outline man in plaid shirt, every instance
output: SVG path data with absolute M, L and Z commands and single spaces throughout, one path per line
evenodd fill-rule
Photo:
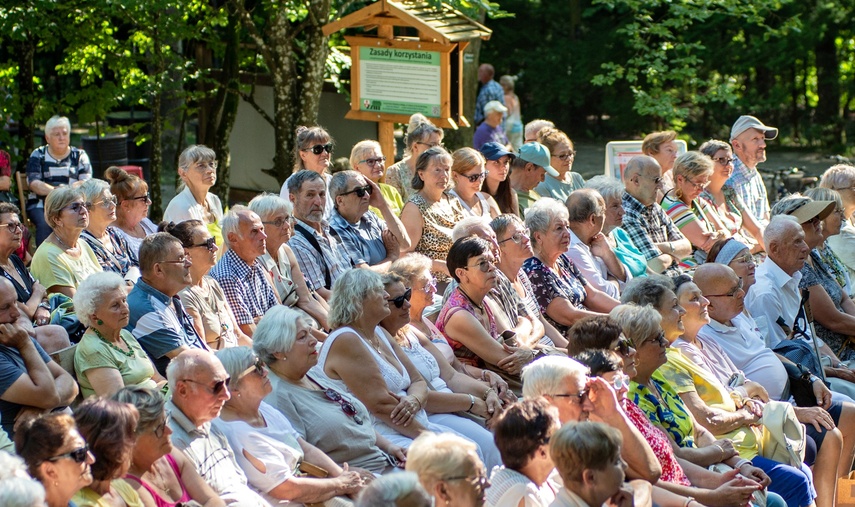
M 680 274 L 679 259 L 691 256 L 692 248 L 690 241 L 686 239 L 660 206 L 655 201 L 656 192 L 662 189 L 662 181 L 661 168 L 656 160 L 648 156 L 636 156 L 629 160 L 624 173 L 625 192 L 623 198 L 623 205 L 626 213 L 623 220 L 623 228 L 630 236 L 636 246 L 644 255 L 650 268 L 655 272 L 673 276 Z
M 774 139 L 778 136 L 778 128 L 766 126 L 756 118 L 752 116 L 743 115 L 739 117 L 732 127 L 730 140 L 733 147 L 734 159 L 734 170 L 726 184 L 732 188 L 763 227 L 768 224 L 770 217 L 770 209 L 765 182 L 755 167 L 766 160 L 766 141 Z

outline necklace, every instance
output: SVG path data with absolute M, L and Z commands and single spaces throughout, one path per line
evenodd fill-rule
M 134 358 L 135 354 L 133 350 L 125 339 L 120 333 L 119 337 L 129 350 L 125 351 L 106 338 L 97 328 L 91 327 L 91 328 L 97 336 L 111 348 L 117 351 L 130 358 Z
M 382 356 L 382 352 L 379 340 L 378 340 L 376 344 L 372 341 L 369 339 L 359 331 L 354 328 L 352 328 L 357 334 L 361 338 L 370 345 Z
M 67 250 L 73 250 L 77 248 L 76 246 L 72 247 L 66 244 L 59 236 L 56 232 L 53 233 L 54 237 L 57 242 L 63 247 Z
M 474 301 L 459 285 L 458 288 L 460 291 L 467 299 L 479 312 L 483 313 L 485 311 L 484 310 L 483 306 L 479 305 L 476 303 Z

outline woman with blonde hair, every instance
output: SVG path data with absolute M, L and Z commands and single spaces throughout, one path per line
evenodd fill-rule
M 542 197 L 551 197 L 565 203 L 571 192 L 584 187 L 586 181 L 579 173 L 571 171 L 576 153 L 573 143 L 565 133 L 555 128 L 545 127 L 538 134 L 538 142 L 546 146 L 550 154 L 550 164 L 560 175 L 556 178 L 546 173 L 544 181 L 537 185 L 535 189 Z
M 223 246 L 222 231 L 219 224 L 223 217 L 223 207 L 219 198 L 208 190 L 216 183 L 218 163 L 216 159 L 216 153 L 209 147 L 202 145 L 191 145 L 180 154 L 178 164 L 178 174 L 185 188 L 170 201 L 164 213 L 164 221 L 177 223 L 186 220 L 194 219 L 202 221 L 214 237 L 218 246 Z
M 704 262 L 711 247 L 720 239 L 729 237 L 730 233 L 722 223 L 709 202 L 699 197 L 709 183 L 713 170 L 713 163 L 710 158 L 696 151 L 690 151 L 677 158 L 673 166 L 674 188 L 667 191 L 661 202 L 662 208 L 693 246 L 693 257 L 682 260 L 683 265 L 690 267 Z
M 455 151 L 452 155 L 452 176 L 454 183 L 454 188 L 448 192 L 457 198 L 463 208 L 469 215 L 486 217 L 491 219 L 497 217 L 500 213 L 498 205 L 492 196 L 481 191 L 482 186 L 487 174 L 485 167 L 485 158 L 480 152 L 472 148 L 465 147 Z
M 363 140 L 354 145 L 351 151 L 350 162 L 352 168 L 379 186 L 382 195 L 395 215 L 399 216 L 404 205 L 401 195 L 396 188 L 380 181 L 384 175 L 385 163 L 386 159 L 378 142 L 373 140 Z M 382 219 L 382 214 L 378 208 L 373 207 L 369 209 Z
M 485 502 L 485 491 L 490 485 L 486 468 L 479 458 L 474 444 L 454 434 L 438 434 L 426 432 L 414 441 L 409 451 L 406 469 L 417 474 L 422 485 L 435 500 L 437 504 L 452 507 L 482 507 Z
M 417 113 L 411 116 L 407 129 L 407 133 L 404 140 L 405 144 L 405 157 L 399 162 L 387 168 L 386 183 L 396 188 L 405 202 L 416 192 L 412 185 L 416 162 L 421 154 L 429 148 L 441 147 L 444 134 L 442 129 L 434 125 L 423 114 Z

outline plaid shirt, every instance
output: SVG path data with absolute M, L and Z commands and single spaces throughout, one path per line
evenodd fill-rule
M 662 252 L 654 245 L 658 243 L 681 240 L 685 238 L 659 205 L 653 204 L 645 206 L 627 192 L 623 196 L 623 205 L 625 212 L 622 228 L 627 232 L 635 245 L 648 261 L 660 256 Z M 677 261 L 673 259 L 671 265 L 667 267 L 663 273 L 669 276 L 675 276 L 681 274 Z
M 319 234 L 315 229 L 299 219 L 295 219 L 295 230 L 288 243 L 296 257 L 309 289 L 314 290 L 321 288 L 331 289 L 332 284 L 343 272 L 352 267 L 346 252 L 342 252 L 338 241 L 328 223 L 322 222 L 323 234 Z M 300 226 L 314 236 L 321 248 L 321 253 L 297 230 Z M 325 272 L 329 272 L 330 280 L 330 287 L 325 287 Z
M 253 324 L 255 317 L 264 315 L 266 311 L 278 303 L 272 286 L 265 275 L 262 263 L 256 260 L 251 267 L 230 248 L 211 270 L 209 274 L 220 283 L 229 304 L 239 325 Z
M 483 109 L 487 103 L 494 100 L 498 101 L 504 105 L 504 91 L 500 84 L 494 80 L 491 80 L 482 86 L 478 94 L 476 101 L 474 117 L 474 124 L 478 125 L 483 121 L 485 117 Z
M 733 165 L 734 169 L 731 177 L 727 180 L 726 184 L 731 187 L 742 200 L 747 208 L 764 227 L 768 223 L 770 216 L 770 208 L 765 184 L 761 175 L 757 170 L 747 167 L 739 158 L 734 155 Z

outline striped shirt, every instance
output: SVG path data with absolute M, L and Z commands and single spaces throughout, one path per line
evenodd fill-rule
M 28 185 L 36 181 L 42 181 L 53 186 L 69 185 L 78 181 L 83 181 L 92 178 L 92 170 L 89 158 L 85 151 L 72 146 L 69 153 L 65 158 L 58 160 L 51 156 L 46 145 L 33 151 L 29 159 L 26 170 Z M 39 196 L 30 191 L 28 198 L 27 206 L 42 204 L 45 196 Z

